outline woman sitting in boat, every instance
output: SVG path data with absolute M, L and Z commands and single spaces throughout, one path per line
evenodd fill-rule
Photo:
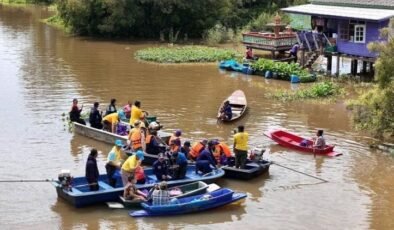
M 164 181 L 160 183 L 158 191 L 157 189 L 153 191 L 152 196 L 152 205 L 158 206 L 163 205 L 168 205 L 170 202 L 170 194 L 167 188 L 167 183 Z
M 102 116 L 98 108 L 99 106 L 99 102 L 94 102 L 93 107 L 91 109 L 89 116 L 89 122 L 91 126 L 92 127 L 98 129 L 102 129 L 103 127 L 102 120 Z
M 202 172 L 202 174 L 206 174 L 212 172 L 212 171 L 211 164 L 212 166 L 212 167 L 217 168 L 216 163 L 212 156 L 212 152 L 214 149 L 214 145 L 211 141 L 208 143 L 208 147 L 203 150 L 197 159 L 196 164 L 196 173 L 198 173 L 198 171 Z
M 83 107 L 82 105 L 80 109 L 79 109 L 78 105 L 78 101 L 77 99 L 73 99 L 73 103 L 71 109 L 69 113 L 70 121 L 79 123 L 85 125 L 86 125 L 86 122 L 80 117 Z
M 222 120 L 226 120 L 228 121 L 232 119 L 232 109 L 229 101 L 227 101 L 229 100 L 225 101 L 221 109 L 220 110 L 220 119 Z
M 325 140 L 323 136 L 323 132 L 325 131 L 321 130 L 318 130 L 316 134 L 317 138 L 316 137 L 314 143 L 313 147 L 319 149 L 324 149 L 326 146 Z
M 108 115 L 106 115 L 103 119 L 103 129 L 109 132 L 116 133 L 116 127 L 120 120 L 125 119 L 125 116 L 123 111 L 121 110 L 116 113 L 112 113 Z
M 109 115 L 110 114 L 115 113 L 117 112 L 116 105 L 116 99 L 111 99 L 110 103 L 107 108 L 106 111 L 105 115 Z
M 125 187 L 123 197 L 127 200 L 146 201 L 147 201 L 146 196 L 144 193 L 139 190 L 138 189 L 135 185 L 136 181 L 135 177 L 131 176 L 129 176 L 127 181 L 128 181 Z

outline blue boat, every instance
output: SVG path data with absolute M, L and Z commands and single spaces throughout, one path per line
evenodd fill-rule
M 129 212 L 129 215 L 133 217 L 158 216 L 184 214 L 194 212 L 198 212 L 218 207 L 243 199 L 247 196 L 245 193 L 241 193 L 235 192 L 227 188 L 223 188 L 216 191 L 210 193 L 188 197 L 182 198 L 177 200 L 178 202 L 174 204 L 165 205 L 161 206 L 152 205 L 149 203 L 141 203 L 144 210 L 134 211 Z
M 227 60 L 219 63 L 219 68 L 224 69 L 229 71 L 233 71 L 240 72 L 246 74 L 250 74 L 252 73 L 252 69 L 250 67 L 248 63 L 240 64 L 237 61 L 233 60 Z
M 119 196 L 123 194 L 124 188 L 121 179 L 119 178 L 115 187 L 110 186 L 107 182 L 109 177 L 105 174 L 99 176 L 99 182 L 98 180 L 99 190 L 97 191 L 89 191 L 89 185 L 85 177 L 80 177 L 70 178 L 70 182 L 71 186 L 64 186 L 64 181 L 57 180 L 52 182 L 56 189 L 58 197 L 61 197 L 76 207 L 80 207 L 107 202 L 114 202 L 119 200 Z M 184 179 L 167 181 L 169 186 L 181 185 L 197 181 L 203 181 L 207 183 L 211 183 L 224 175 L 224 171 L 221 169 L 214 170 L 210 173 L 204 175 L 195 173 L 195 165 L 189 165 Z M 154 174 L 152 168 L 146 168 L 145 170 L 146 184 L 137 184 L 137 188 L 142 189 L 149 189 L 159 182 Z

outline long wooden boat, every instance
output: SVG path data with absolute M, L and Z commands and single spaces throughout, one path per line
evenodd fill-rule
M 80 124 L 75 122 L 73 122 L 74 126 L 74 131 L 79 134 L 100 141 L 110 144 L 114 144 L 115 140 L 119 139 L 123 141 L 125 143 L 127 142 L 128 136 L 127 135 L 123 136 L 113 133 L 98 129 L 90 127 L 87 125 Z M 164 141 L 168 141 L 171 135 L 170 133 L 164 132 L 160 130 L 158 132 L 158 137 Z
M 209 185 L 202 181 L 198 181 L 178 186 L 174 186 L 169 188 L 171 198 L 181 198 L 186 197 L 193 196 L 206 193 L 210 185 Z M 138 200 L 137 201 L 133 200 L 127 200 L 122 196 L 120 196 L 120 199 L 125 207 L 128 208 L 136 208 L 141 207 L 141 205 L 142 201 Z
M 81 207 L 94 204 L 117 201 L 119 200 L 119 196 L 123 194 L 124 187 L 120 178 L 118 179 L 115 187 L 110 186 L 107 182 L 108 180 L 106 173 L 99 176 L 98 186 L 99 184 L 99 191 L 89 191 L 89 185 L 85 177 L 76 177 L 72 178 L 71 185 L 72 185 L 71 190 L 63 186 L 61 181 L 57 180 L 52 182 L 56 189 L 58 197 L 61 197 L 76 207 Z M 171 186 L 181 185 L 197 181 L 203 181 L 207 183 L 213 182 L 224 175 L 224 171 L 222 169 L 214 170 L 210 173 L 205 175 L 196 174 L 195 169 L 195 165 L 189 165 L 184 179 L 168 181 L 168 185 Z M 144 184 L 137 184 L 137 188 L 142 189 L 149 189 L 159 182 L 153 172 L 153 168 L 148 168 L 143 170 L 145 171 L 146 183 Z
M 232 111 L 232 117 L 230 121 L 234 121 L 240 118 L 246 112 L 247 106 L 247 102 L 246 97 L 243 91 L 241 90 L 236 90 L 227 98 L 222 102 L 218 110 L 218 114 L 217 116 L 219 119 L 221 112 L 220 114 L 220 110 L 225 102 L 225 101 L 229 100 L 230 104 Z M 228 122 L 228 120 L 227 120 L 223 120 L 221 121 Z
M 225 172 L 225 176 L 223 177 L 235 179 L 248 180 L 259 176 L 269 171 L 269 168 L 272 163 L 269 161 L 261 160 L 256 162 L 250 161 L 247 162 L 244 169 L 236 168 L 235 169 L 234 164 L 230 164 L 222 167 L 222 168 Z
M 144 210 L 134 211 L 129 212 L 129 215 L 133 217 L 159 216 L 173 215 L 189 213 L 194 212 L 200 212 L 206 210 L 211 209 L 225 205 L 246 198 L 247 195 L 245 193 L 241 193 L 235 192 L 227 188 L 223 188 L 216 191 L 210 193 L 194 196 L 178 199 L 178 203 L 172 204 L 159 206 L 148 203 L 142 203 Z
M 333 157 L 338 156 L 343 154 L 334 151 L 334 145 L 326 145 L 326 147 L 321 149 L 315 148 L 313 148 L 313 141 L 299 136 L 283 130 L 272 130 L 264 133 L 264 136 L 265 135 L 273 140 L 282 146 L 300 151 L 319 155 L 323 155 Z M 304 143 L 306 144 L 301 144 Z

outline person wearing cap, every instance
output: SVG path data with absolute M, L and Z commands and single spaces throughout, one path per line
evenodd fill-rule
M 125 115 L 127 119 L 130 119 L 131 115 L 131 110 L 132 104 L 129 100 L 126 105 L 123 107 L 123 111 L 125 112 Z
M 218 140 L 213 140 L 213 141 L 214 146 L 213 155 L 218 165 L 225 165 L 228 161 L 228 159 L 232 157 L 232 155 L 231 150 L 229 146 L 223 142 L 219 142 Z
M 125 119 L 126 119 L 125 116 L 124 112 L 121 110 L 116 113 L 112 113 L 108 115 L 106 115 L 103 119 L 103 129 L 110 132 L 115 133 L 116 133 L 116 127 L 120 120 Z
M 117 111 L 116 106 L 116 98 L 115 100 L 114 98 L 110 100 L 110 104 L 108 106 L 106 110 L 106 114 L 104 115 L 108 115 L 114 113 L 118 112 Z
M 144 113 L 140 107 L 141 107 L 141 102 L 137 100 L 136 100 L 131 108 L 131 115 L 129 123 L 130 123 L 130 126 L 133 126 L 135 122 L 139 120 L 139 121 L 143 121 L 145 117 L 144 118 Z
M 204 139 L 199 142 L 194 143 L 191 149 L 190 150 L 189 155 L 189 159 L 195 161 L 203 150 L 204 150 L 208 142 L 208 140 L 206 139 Z
M 215 168 L 217 168 L 216 163 L 216 162 L 213 158 L 212 152 L 214 148 L 215 147 L 211 141 L 208 144 L 207 148 L 204 148 L 204 149 L 198 157 L 196 161 L 196 172 L 197 174 L 199 170 L 200 171 L 204 174 L 210 173 L 212 170 L 211 165 Z
M 159 186 L 159 189 L 155 189 L 152 194 L 152 205 L 156 206 L 167 205 L 170 203 L 170 192 L 169 194 L 167 183 L 164 181 L 162 181 Z
M 98 129 L 102 129 L 103 127 L 102 120 L 102 116 L 98 108 L 99 106 L 99 102 L 94 102 L 93 107 L 91 109 L 89 116 L 89 122 L 91 126 L 92 127 Z
M 168 145 L 169 143 L 171 150 L 171 152 L 178 152 L 180 149 L 181 145 L 181 141 L 180 136 L 182 135 L 182 131 L 178 129 L 179 130 L 174 131 L 174 132 L 171 136 L 169 140 L 169 141 Z M 171 146 L 172 143 L 175 144 Z
M 99 174 L 96 158 L 97 158 L 98 153 L 96 149 L 91 149 L 91 151 L 89 155 L 86 163 L 85 174 L 86 180 L 87 180 L 89 185 L 90 191 L 95 191 L 99 190 L 98 182 Z
M 142 162 L 144 159 L 144 155 L 143 151 L 139 150 L 134 154 L 133 155 L 128 157 L 127 159 L 123 164 L 121 168 L 121 173 L 123 185 L 126 185 L 128 180 L 128 177 L 132 175 L 134 176 L 135 171 L 137 167 L 141 166 Z
M 185 141 L 183 145 L 180 150 L 180 152 L 184 154 L 186 158 L 189 158 L 189 154 L 191 145 L 190 141 Z
M 161 152 L 158 156 L 158 160 L 156 160 L 153 164 L 153 172 L 156 176 L 158 181 L 166 180 L 170 180 L 171 178 L 171 176 L 169 175 L 167 163 L 165 161 L 164 154 L 162 153 Z
M 145 127 L 144 123 L 138 120 L 134 123 L 134 128 L 130 130 L 129 134 L 128 139 L 130 143 L 130 147 L 133 151 L 144 150 L 146 149 L 145 140 Z
M 143 201 L 147 201 L 146 196 L 143 192 L 138 189 L 135 184 L 136 184 L 136 177 L 130 176 L 129 178 L 128 176 L 128 181 L 126 185 L 124 191 L 123 196 L 126 200 Z
M 245 167 L 247 157 L 248 145 L 248 133 L 244 131 L 244 127 L 245 126 L 242 125 L 238 126 L 238 131 L 234 136 L 234 145 L 233 149 L 235 154 L 235 167 L 238 168 L 244 169 Z
M 107 157 L 107 162 L 105 166 L 107 173 L 109 184 L 113 187 L 117 186 L 116 185 L 117 180 L 114 176 L 115 172 L 121 168 L 122 163 L 123 163 L 125 158 L 125 154 L 122 151 L 123 144 L 121 140 L 117 139 L 115 142 L 115 145 L 109 153 Z
M 232 119 L 232 109 L 229 101 L 227 100 L 226 100 L 223 105 L 220 109 L 220 114 L 219 119 L 228 121 Z
M 78 106 L 78 101 L 77 99 L 73 99 L 73 103 L 71 109 L 69 113 L 70 121 L 79 123 L 85 125 L 86 125 L 86 122 L 80 117 L 83 107 L 82 105 L 80 109 Z
M 146 136 L 145 141 L 146 148 L 146 152 L 150 154 L 157 155 L 161 152 L 163 151 L 163 147 L 160 144 L 159 139 L 157 136 L 157 131 L 155 130 L 151 130 L 149 134 Z
M 174 152 L 171 157 L 173 158 L 174 162 L 173 168 L 174 170 L 174 179 L 181 179 L 185 178 L 185 174 L 186 176 L 188 162 L 186 156 L 181 152 Z

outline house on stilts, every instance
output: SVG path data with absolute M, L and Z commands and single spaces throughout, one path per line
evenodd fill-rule
M 368 43 L 376 41 L 382 41 L 379 30 L 388 26 L 390 19 L 394 17 L 394 0 L 310 0 L 310 4 L 301 5 L 284 8 L 281 10 L 288 14 L 292 20 L 291 26 L 297 30 L 297 40 L 302 46 L 300 64 L 307 67 L 312 65 L 320 55 L 324 55 L 327 59 L 327 73 L 335 72 L 339 75 L 339 64 L 341 58 L 347 58 L 351 59 L 351 75 L 357 75 L 359 68 L 363 72 L 369 71 L 373 72 L 373 64 L 376 60 L 378 54 L 369 51 L 367 47 Z M 332 59 L 336 57 L 336 70 L 332 71 Z M 361 68 L 358 67 L 361 63 Z

